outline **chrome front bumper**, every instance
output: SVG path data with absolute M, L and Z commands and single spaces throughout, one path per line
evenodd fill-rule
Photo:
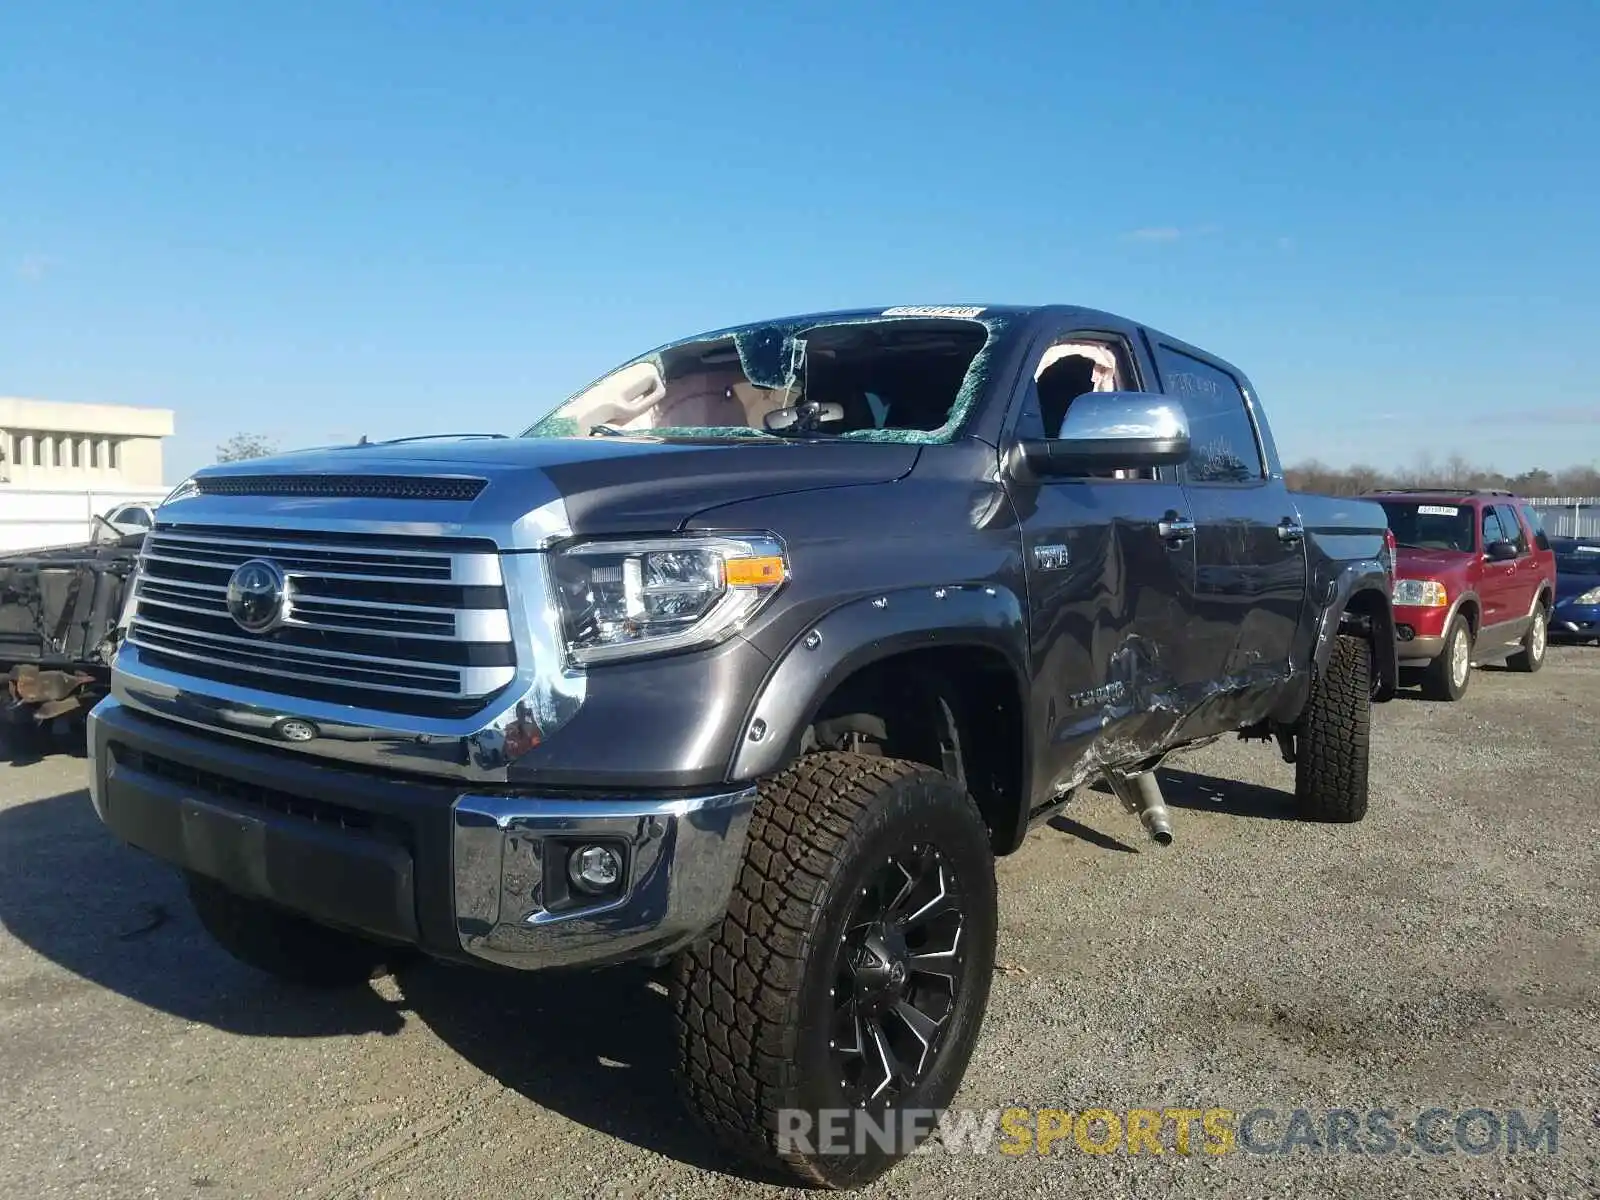
M 684 797 L 543 797 L 466 791 L 458 781 L 420 779 L 330 767 L 262 749 L 248 739 L 207 736 L 138 711 L 109 696 L 96 707 L 89 720 L 90 794 L 95 813 L 117 837 L 185 870 L 206 875 L 237 891 L 324 922 L 456 960 L 479 960 L 521 969 L 606 964 L 673 953 L 712 927 L 722 917 L 741 862 L 756 792 L 749 786 Z M 584 896 L 567 880 L 566 855 L 587 843 L 603 843 L 622 855 L 623 873 L 613 892 L 602 898 Z
M 467 795 L 455 802 L 452 821 L 456 928 L 463 951 L 505 966 L 527 968 L 605 963 L 672 953 L 695 939 L 722 917 L 739 865 L 756 792 L 750 788 L 681 800 L 566 800 Z M 585 900 L 565 879 L 567 854 L 587 843 L 604 843 L 622 852 L 625 870 L 618 895 L 599 901 Z

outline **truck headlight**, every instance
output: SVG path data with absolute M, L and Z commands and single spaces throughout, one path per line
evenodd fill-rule
M 1393 590 L 1392 603 L 1397 606 L 1430 607 L 1444 607 L 1448 605 L 1448 597 L 1444 586 L 1436 581 L 1411 579 L 1396 580 Z
M 1577 596 L 1572 602 L 1577 605 L 1587 606 L 1592 605 L 1600 605 L 1600 587 L 1596 587 Z
M 711 645 L 739 630 L 789 578 L 786 554 L 778 539 L 765 535 L 691 535 L 643 540 L 597 540 L 573 544 L 552 553 L 552 573 L 567 651 L 574 663 L 585 665 Z

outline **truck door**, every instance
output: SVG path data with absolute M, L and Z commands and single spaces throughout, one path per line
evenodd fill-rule
M 1224 366 L 1158 340 L 1152 348 L 1163 391 L 1181 401 L 1189 419 L 1192 456 L 1180 469 L 1187 505 L 1196 527 L 1194 608 L 1185 636 L 1214 691 L 1191 716 L 1186 731 L 1197 736 L 1234 728 L 1263 717 L 1289 674 L 1294 636 L 1308 588 L 1305 537 L 1296 506 L 1273 462 L 1270 440 L 1247 398 L 1248 385 Z
M 1182 532 L 1186 498 L 1174 472 L 1115 472 L 1120 477 L 1021 479 L 1009 472 L 1007 484 L 1020 525 L 1028 580 L 1035 803 L 1092 778 L 1098 766 L 1150 748 L 1184 678 L 1181 651 L 1193 578 L 1193 539 Z M 1129 340 L 1109 331 L 1064 331 L 1037 348 L 1014 401 L 1007 440 L 1053 436 L 1073 398 L 1092 390 L 1141 390 L 1142 371 Z M 1175 536 L 1166 536 L 1175 522 L 1181 527 Z

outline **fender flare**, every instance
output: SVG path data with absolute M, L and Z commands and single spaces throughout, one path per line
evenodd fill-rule
M 1325 599 L 1318 619 L 1312 657 L 1313 669 L 1319 673 L 1325 670 L 1336 638 L 1347 626 L 1346 617 L 1355 596 L 1369 593 L 1376 594 L 1378 607 L 1378 617 L 1365 622 L 1371 627 L 1365 630 L 1372 645 L 1374 669 L 1377 677 L 1372 699 L 1382 702 L 1392 698 L 1398 685 L 1398 646 L 1389 577 L 1378 559 L 1367 559 L 1344 563 L 1337 574 L 1323 586 Z
M 749 780 L 780 770 L 797 752 L 800 738 L 829 694 L 845 679 L 867 665 L 905 651 L 945 647 L 977 647 L 997 650 L 1011 666 L 1024 712 L 1027 698 L 1026 607 L 1014 592 L 998 584 L 962 584 L 892 590 L 849 601 L 807 626 L 778 658 L 751 704 L 731 755 L 727 777 L 731 781 Z M 1024 726 L 1024 770 L 1026 774 L 1028 730 Z

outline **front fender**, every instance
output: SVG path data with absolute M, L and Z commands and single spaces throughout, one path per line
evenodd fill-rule
M 778 659 L 752 704 L 729 763 L 728 780 L 748 780 L 777 771 L 797 753 L 800 739 L 825 699 L 839 684 L 864 666 L 906 651 L 965 646 L 990 647 L 1004 656 L 1015 674 L 1020 696 L 1026 697 L 1026 610 L 1018 595 L 998 584 L 962 584 L 887 591 L 838 606 L 803 631 Z
M 1388 701 L 1394 694 L 1398 680 L 1398 653 L 1389 577 L 1378 560 L 1356 560 L 1343 565 L 1327 583 L 1323 593 L 1327 598 L 1319 615 L 1311 660 L 1317 673 L 1325 670 L 1335 641 L 1342 631 L 1349 631 L 1347 617 L 1364 622 L 1372 649 L 1372 660 L 1377 679 L 1373 700 Z

